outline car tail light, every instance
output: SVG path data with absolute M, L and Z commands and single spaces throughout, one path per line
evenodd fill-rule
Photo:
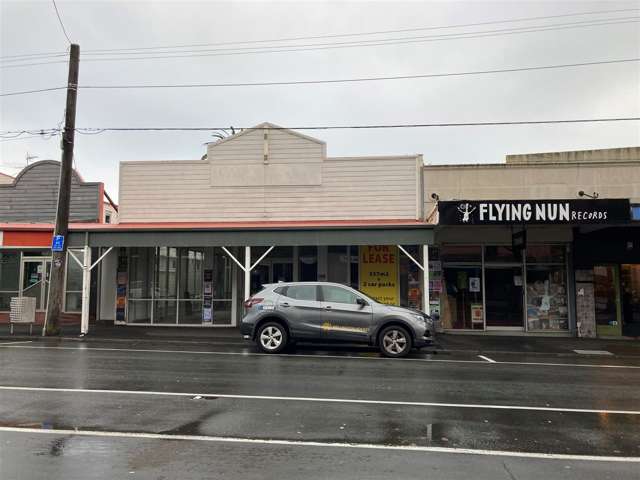
M 245 308 L 249 309 L 255 305 L 259 304 L 265 299 L 257 297 L 252 297 L 247 300 L 244 303 Z

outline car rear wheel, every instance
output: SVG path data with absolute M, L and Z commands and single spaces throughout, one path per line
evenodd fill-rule
M 260 326 L 256 337 L 258 345 L 263 352 L 270 353 L 278 353 L 285 349 L 288 342 L 288 336 L 286 330 L 280 323 L 274 322 L 268 322 Z
M 397 358 L 407 356 L 412 347 L 412 341 L 411 337 L 406 329 L 399 326 L 393 325 L 383 329 L 380 335 L 379 347 L 384 356 Z

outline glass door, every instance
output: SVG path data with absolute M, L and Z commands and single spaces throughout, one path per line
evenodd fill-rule
M 640 264 L 624 264 L 621 268 L 622 311 L 623 315 L 623 324 L 622 328 L 625 336 L 640 336 Z
M 22 262 L 22 280 L 20 296 L 25 297 L 32 297 L 36 299 L 36 309 L 41 311 L 46 309 L 46 305 L 48 294 L 48 286 L 49 284 L 48 275 L 50 268 L 51 260 L 39 259 L 35 260 L 24 258 Z
M 614 265 L 594 266 L 594 294 L 596 325 L 597 336 L 617 336 L 621 335 L 621 306 L 619 276 L 618 267 Z
M 524 326 L 524 312 L 523 305 L 524 301 L 523 276 L 523 270 L 521 266 L 508 266 L 503 267 L 487 265 L 485 269 L 485 291 L 486 313 L 486 324 L 488 329 L 514 329 L 522 330 Z

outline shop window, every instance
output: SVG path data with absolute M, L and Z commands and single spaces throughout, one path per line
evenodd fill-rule
M 203 276 L 204 254 L 203 249 L 179 248 L 179 255 L 180 262 L 179 269 L 179 298 L 185 300 L 198 299 L 202 299 Z
M 147 324 L 151 322 L 151 314 L 152 300 L 141 300 L 129 299 L 127 306 L 127 322 L 130 323 L 147 323 Z
M 440 248 L 440 258 L 442 262 L 457 263 L 480 263 L 482 259 L 481 246 L 467 245 L 445 245 Z
M 155 294 L 155 299 L 170 298 L 176 298 L 177 290 L 177 248 L 171 247 L 160 247 L 157 252 L 157 256 L 155 264 L 155 274 L 154 278 Z
M 422 300 L 421 277 L 422 272 L 412 260 L 403 252 L 399 252 L 399 263 L 400 303 L 401 306 L 422 310 Z M 423 262 L 419 247 L 414 245 L 404 247 L 407 252 L 415 259 L 419 262 Z
M 350 257 L 349 261 L 350 263 L 350 285 L 352 288 L 359 289 L 359 265 L 358 261 L 359 255 L 358 250 L 358 246 L 349 246 Z
M 640 264 L 622 264 L 621 269 L 622 297 L 623 329 L 625 335 L 632 336 L 640 336 Z
M 151 248 L 142 248 L 134 247 L 130 249 L 128 266 L 129 270 L 129 280 L 128 297 L 134 299 L 152 299 L 152 294 L 153 274 L 155 249 Z
M 564 245 L 528 245 L 526 251 L 526 261 L 528 264 L 533 263 L 564 264 L 565 262 L 566 249 Z
M 154 300 L 153 321 L 154 324 L 175 324 L 177 320 L 176 313 L 177 315 L 177 302 L 174 298 L 174 300 Z
M 347 284 L 349 280 L 350 259 L 348 253 L 348 246 L 328 246 L 327 251 L 327 281 L 343 284 Z
M 67 255 L 65 298 L 64 310 L 67 312 L 81 312 L 82 304 L 82 292 L 83 274 L 81 266 L 72 258 L 70 252 Z M 73 253 L 80 262 L 84 262 L 84 252 L 81 250 L 73 250 Z
M 527 326 L 529 331 L 542 330 L 549 330 L 560 331 L 568 329 L 568 311 L 566 277 L 566 268 L 562 265 L 528 265 L 526 273 L 527 285 L 526 295 L 527 301 Z
M 6 251 L 0 251 L 0 311 L 6 311 L 10 310 L 10 303 L 11 297 L 15 297 L 19 295 L 20 258 L 20 252 L 14 251 Z
M 317 270 L 318 272 L 318 260 L 317 247 L 313 246 L 301 246 L 298 251 L 299 259 L 299 281 L 317 281 L 318 277 Z
M 442 292 L 440 296 L 440 318 L 442 329 L 484 329 L 484 320 L 482 286 L 482 270 L 480 266 L 445 266 L 443 270 Z
M 213 301 L 213 325 L 231 325 L 232 321 L 232 301 Z
M 485 262 L 492 263 L 521 263 L 521 259 L 511 246 L 485 246 Z

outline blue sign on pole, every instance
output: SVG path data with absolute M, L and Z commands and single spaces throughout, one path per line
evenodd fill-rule
M 52 246 L 51 248 L 53 252 L 59 252 L 63 251 L 64 241 L 64 236 L 60 235 L 54 235 L 52 241 Z

